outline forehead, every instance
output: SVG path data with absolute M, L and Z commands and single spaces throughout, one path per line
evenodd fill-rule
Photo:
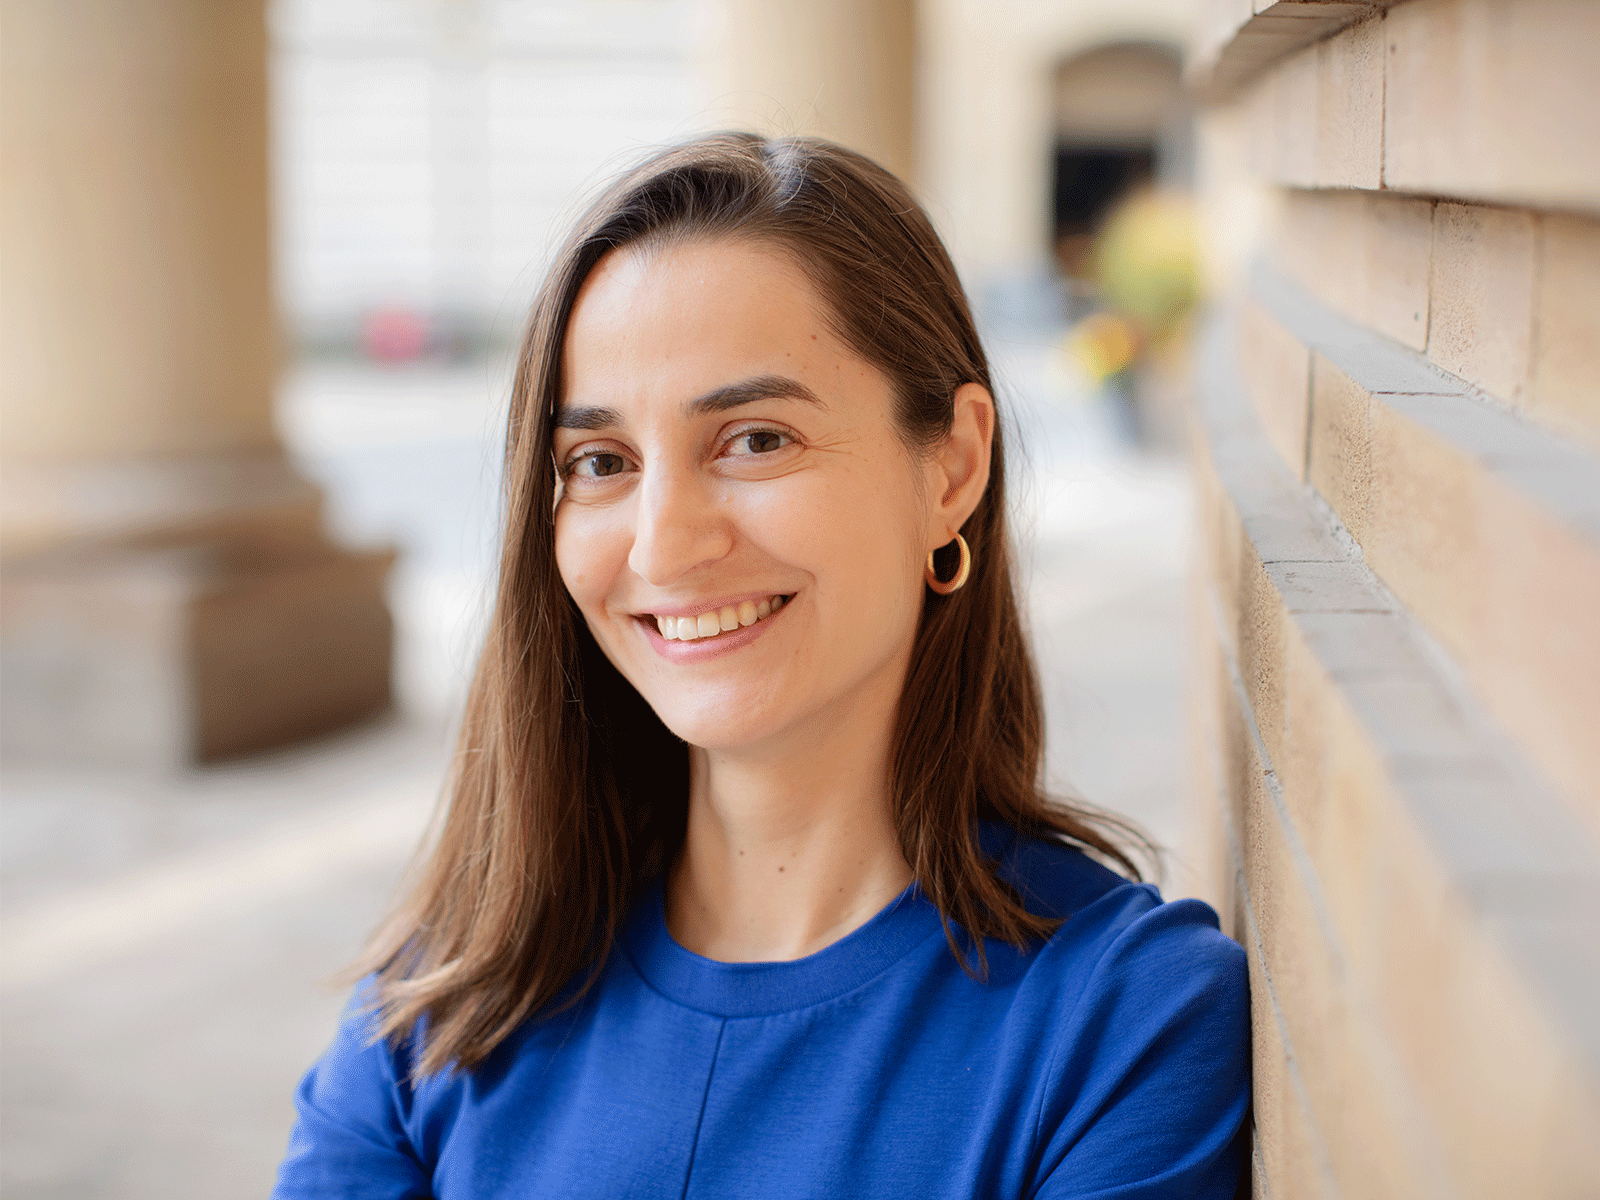
M 625 247 L 609 252 L 587 277 L 576 301 L 563 348 L 563 403 L 625 404 L 635 400 L 685 400 L 741 379 L 762 375 L 799 377 L 820 392 L 830 377 L 866 368 L 830 329 L 829 308 L 803 270 L 783 251 L 750 241 L 692 240 L 655 247 Z

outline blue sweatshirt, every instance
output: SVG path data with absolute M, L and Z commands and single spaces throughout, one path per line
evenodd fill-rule
M 1054 935 L 1023 952 L 989 941 L 987 982 L 969 977 L 947 944 L 937 910 L 914 885 L 860 929 L 814 955 L 792 962 L 719 963 L 683 950 L 667 933 L 659 884 L 639 903 L 594 990 L 575 1008 L 524 1024 L 477 1069 L 410 1080 L 418 1041 L 372 1042 L 372 1019 L 354 999 L 331 1047 L 305 1077 L 297 1096 L 298 1117 L 273 1196 L 488 1200 L 493 1197 L 740 1197 L 1013 1197 L 1232 1200 L 1246 1164 L 1250 1047 L 1245 956 L 1201 901 L 1162 902 L 1154 887 L 1126 882 L 1073 848 L 1001 836 L 1002 872 L 1036 911 L 1066 918 Z

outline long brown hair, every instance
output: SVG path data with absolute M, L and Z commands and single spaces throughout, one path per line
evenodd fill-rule
M 442 817 L 413 885 L 355 970 L 375 972 L 381 1031 L 395 1037 L 427 1018 L 422 1074 L 453 1064 L 470 1070 L 523 1021 L 575 999 L 594 981 L 636 896 L 669 864 L 685 836 L 689 753 L 599 650 L 560 579 L 554 554 L 552 415 L 560 398 L 562 343 L 580 286 L 602 256 L 615 247 L 693 237 L 750 239 L 790 253 L 829 302 L 840 338 L 892 381 L 900 431 L 913 450 L 928 451 L 950 432 L 955 390 L 970 381 L 993 391 L 988 364 L 954 267 L 924 212 L 899 180 L 858 154 L 820 140 L 720 133 L 660 152 L 616 182 L 593 203 L 559 252 L 532 309 L 516 370 L 506 447 L 504 536 L 496 605 L 470 692 Z M 1125 843 L 1141 837 L 1117 818 L 1051 799 L 1042 790 L 1043 701 L 1018 606 L 1006 520 L 1002 436 L 996 429 L 988 488 L 962 530 L 975 555 L 968 583 L 949 597 L 927 594 L 896 719 L 889 791 L 901 849 L 923 892 L 942 913 L 953 951 L 981 975 L 984 936 L 1022 945 L 1054 928 L 995 875 L 976 838 L 980 819 L 1090 847 L 1139 876 Z

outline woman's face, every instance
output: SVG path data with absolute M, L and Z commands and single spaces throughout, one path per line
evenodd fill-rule
M 829 331 L 823 303 L 801 270 L 780 252 L 740 241 L 688 241 L 655 250 L 614 250 L 597 265 L 580 291 L 566 339 L 554 451 L 561 477 L 556 496 L 555 532 L 558 569 L 601 649 L 674 733 L 697 746 L 730 750 L 801 741 L 894 703 L 902 684 L 924 592 L 922 565 L 928 550 L 949 540 L 956 526 L 938 502 L 947 480 L 936 459 L 912 455 L 897 433 L 890 382 Z

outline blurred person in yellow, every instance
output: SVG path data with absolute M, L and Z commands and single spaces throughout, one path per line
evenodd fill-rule
M 614 183 L 576 224 L 533 306 L 514 385 L 506 454 L 506 518 L 496 607 L 469 700 L 446 806 L 408 894 L 358 966 L 364 976 L 331 1047 L 305 1078 L 276 1196 L 462 1197 L 595 1195 L 1233 1198 L 1246 1166 L 1250 1030 L 1243 954 L 1202 901 L 1165 901 L 1138 874 L 1131 826 L 1043 792 L 1041 687 L 1016 601 L 1002 434 L 986 357 L 950 258 L 905 185 L 864 157 L 818 139 L 721 134 L 662 151 Z
M 1063 351 L 1093 384 L 1114 386 L 1129 404 L 1146 408 L 1150 402 L 1133 376 L 1142 366 L 1166 375 L 1174 372 L 1173 358 L 1183 347 L 1200 289 L 1198 234 L 1191 202 L 1179 194 L 1141 188 L 1117 203 L 1094 239 L 1089 270 L 1101 308 L 1073 325 L 1063 337 Z M 1148 437 L 1152 416 L 1140 410 L 1135 418 L 1139 433 Z

